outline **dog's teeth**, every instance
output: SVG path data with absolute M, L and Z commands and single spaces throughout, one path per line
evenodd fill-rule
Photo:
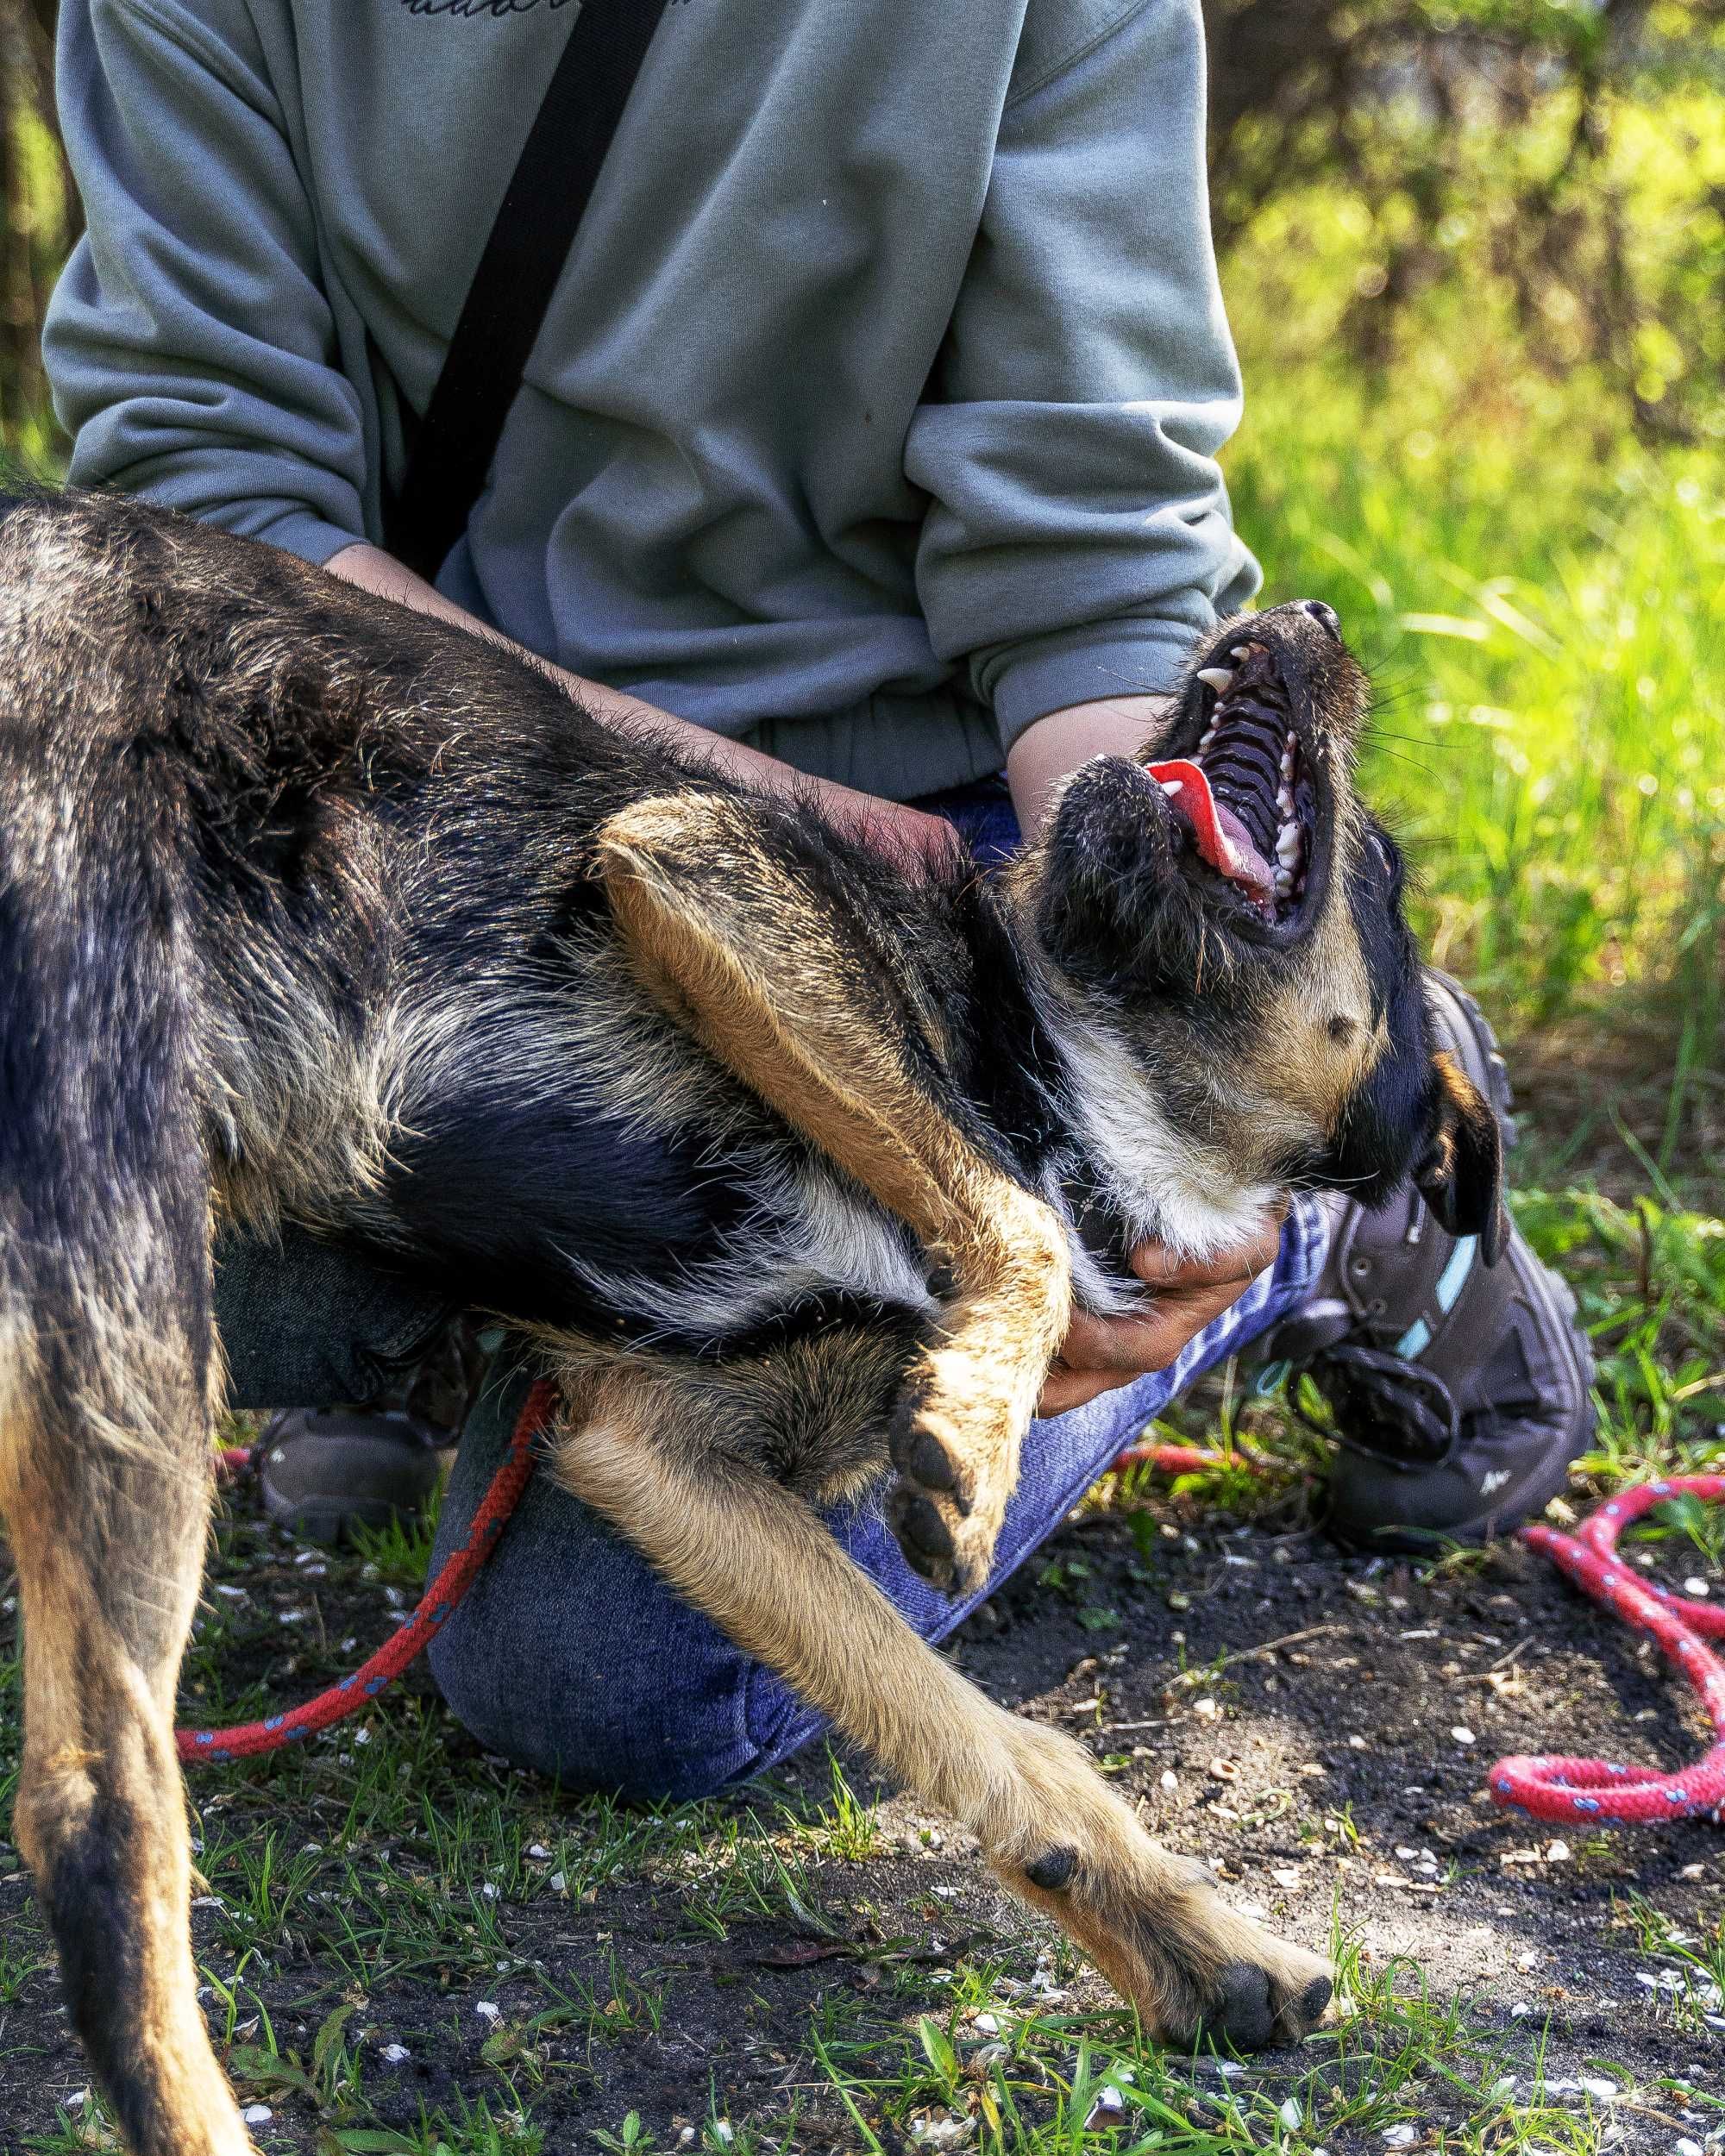
M 1279 898 L 1286 898 L 1291 895 L 1293 885 L 1292 874 L 1285 868 L 1278 868 L 1275 874 L 1273 886 L 1276 895 Z
M 1295 806 L 1290 788 L 1285 783 L 1277 793 L 1277 806 L 1285 823 L 1293 817 Z
M 1302 849 L 1298 826 L 1288 825 L 1283 827 L 1277 839 L 1276 850 L 1279 861 L 1290 866 L 1298 860 Z
M 1232 669 L 1219 666 L 1210 666 L 1198 670 L 1195 678 L 1211 687 L 1220 696 L 1233 684 L 1234 674 Z
M 1159 782 L 1162 791 L 1168 795 L 1175 795 L 1182 792 L 1183 782 L 1178 780 L 1166 780 Z
M 1198 753 L 1201 754 L 1210 746 L 1214 739 L 1218 730 L 1215 724 L 1212 723 L 1202 736 L 1198 745 Z

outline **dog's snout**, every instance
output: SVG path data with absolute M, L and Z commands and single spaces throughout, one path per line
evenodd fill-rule
M 1297 602 L 1300 609 L 1318 622 L 1331 636 L 1339 642 L 1341 639 L 1340 624 L 1336 611 L 1321 600 L 1306 599 Z

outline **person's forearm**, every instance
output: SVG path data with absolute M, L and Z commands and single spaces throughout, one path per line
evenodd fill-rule
M 356 586 L 481 636 L 528 659 L 582 704 L 600 723 L 620 732 L 649 737 L 685 760 L 699 761 L 759 792 L 811 795 L 826 818 L 854 837 L 894 857 L 938 862 L 950 857 L 957 842 L 946 821 L 829 780 L 813 780 L 779 760 L 544 660 L 467 612 L 384 550 L 361 542 L 336 553 L 325 565 L 329 572 Z
M 714 767 L 757 784 L 765 782 L 751 767 L 769 767 L 775 775 L 785 770 L 775 761 L 644 702 L 620 693 L 545 660 L 477 618 L 381 548 L 358 542 L 331 557 L 325 566 L 331 573 L 365 590 L 443 620 L 521 655 L 566 689 L 605 724 L 624 732 L 647 733 L 669 743 L 679 754 L 699 754 Z
M 1165 694 L 1124 696 L 1074 705 L 1052 712 L 1027 727 L 1007 752 L 1007 779 L 1019 822 L 1026 841 L 1039 835 L 1052 796 L 1060 781 L 1088 759 L 1101 755 L 1135 755 L 1145 745 L 1155 743 L 1171 718 L 1176 699 Z

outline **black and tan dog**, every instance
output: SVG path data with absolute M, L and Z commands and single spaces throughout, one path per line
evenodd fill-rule
M 223 1376 L 211 1319 L 211 1221 L 306 1221 L 492 1308 L 543 1343 L 566 1388 L 556 1471 L 737 1642 L 781 1672 L 897 1779 L 971 1829 L 1000 1878 L 1079 1940 L 1161 2037 L 1264 2045 L 1308 2028 L 1330 1997 L 1327 1965 L 1232 1914 L 1198 1865 L 1160 1851 L 1076 1745 L 995 1708 L 924 1645 L 831 1540 L 812 1508 L 890 1474 L 889 1517 L 913 1564 L 954 1590 L 984 1576 L 1028 1420 L 1072 1300 L 1118 1310 L 1134 1292 L 1111 1252 L 1149 1235 L 1196 1254 L 1239 1238 L 1289 1188 L 1384 1191 L 1412 1168 L 1452 1230 L 1496 1233 L 1497 1132 L 1490 1112 L 1430 1044 L 1396 853 L 1349 782 L 1366 688 L 1325 608 L 1283 607 L 1225 629 L 1185 689 L 1161 765 L 1101 758 L 1069 780 L 1044 840 L 1004 872 L 911 877 L 816 822 L 600 728 L 527 662 L 340 586 L 283 555 L 113 498 L 13 502 L 0 525 L 0 1495 L 22 1584 L 28 1726 L 15 1826 L 57 1937 L 72 2011 L 135 2152 L 185 2156 L 248 2146 L 200 2017 L 188 1944 L 188 1858 L 170 1722 L 210 1511 L 209 1430 Z

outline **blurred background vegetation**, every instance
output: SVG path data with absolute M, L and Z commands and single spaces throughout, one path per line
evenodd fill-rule
M 1634 1162 L 1634 1176 L 1715 1177 L 1725 1159 L 1725 0 L 1211 0 L 1213 192 L 1225 279 L 1248 384 L 1248 420 L 1228 460 L 1240 524 L 1268 567 L 1270 598 L 1315 594 L 1336 605 L 1381 690 L 1372 778 L 1424 867 L 1423 924 L 1441 959 L 1474 980 L 1519 1043 L 1519 1067 L 1577 1171 Z M 0 0 L 0 444 L 49 471 L 60 453 L 46 409 L 36 342 L 41 311 L 78 219 L 52 122 L 53 0 Z

